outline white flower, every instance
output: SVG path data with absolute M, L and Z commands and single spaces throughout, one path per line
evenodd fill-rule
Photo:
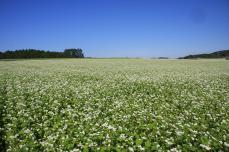
M 144 151 L 146 149 L 144 148 L 140 145 L 141 146 L 138 146 L 141 151 Z
M 229 143 L 225 142 L 224 141 L 224 145 L 227 147 L 229 147 Z
M 125 139 L 125 137 L 126 139 L 125 134 L 120 134 L 120 138 L 123 139 Z
M 107 128 L 114 131 L 116 130 L 116 128 L 110 125 L 108 125 Z
M 130 147 L 127 149 L 131 152 L 134 152 L 134 149 L 131 147 Z
M 200 148 L 201 147 L 207 150 L 211 150 L 212 149 L 208 146 L 203 144 L 200 144 Z
M 177 131 L 176 134 L 179 136 L 183 135 L 185 133 L 181 131 Z
M 165 141 L 168 145 L 172 145 L 173 144 L 170 139 L 166 139 Z
M 169 150 L 172 152 L 178 152 L 177 148 L 176 147 Z
M 67 129 L 67 124 L 65 124 L 63 128 L 63 130 Z

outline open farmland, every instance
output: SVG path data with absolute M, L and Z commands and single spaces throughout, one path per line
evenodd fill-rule
M 229 151 L 229 61 L 221 59 L 217 60 L 167 60 L 121 59 L 51 59 L 49 60 L 28 60 L 0 61 L 0 144 L 1 150 L 14 151 L 84 151 L 168 151 L 209 151 Z

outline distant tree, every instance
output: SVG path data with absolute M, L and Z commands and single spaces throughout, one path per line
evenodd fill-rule
M 31 49 L 20 49 L 22 50 L 18 50 L 12 51 L 8 50 L 4 52 L 0 52 L 0 59 L 6 59 L 23 58 L 84 58 L 84 55 L 82 49 L 65 49 L 64 52 L 54 52 L 41 50 Z
M 225 57 L 229 56 L 229 50 L 221 50 L 223 51 L 219 51 L 207 54 L 202 54 L 190 55 L 183 57 L 180 58 L 182 59 L 189 59 L 204 58 L 227 58 Z
M 70 49 L 66 49 L 64 50 L 64 54 L 66 57 L 79 58 L 84 58 L 83 50 L 79 48 L 75 49 L 76 48 L 72 48 Z
M 0 59 L 3 59 L 3 54 L 0 50 Z
M 158 57 L 158 59 L 170 59 L 167 57 Z

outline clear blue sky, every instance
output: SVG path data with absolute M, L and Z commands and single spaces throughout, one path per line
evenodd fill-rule
M 214 51 L 224 49 L 229 49 L 229 0 L 0 0 L 0 51 L 29 48 L 41 49 L 55 51 L 62 51 L 66 48 L 82 48 L 86 56 L 101 57 L 156 57 L 161 56 L 176 57 L 194 53 L 201 53 Z

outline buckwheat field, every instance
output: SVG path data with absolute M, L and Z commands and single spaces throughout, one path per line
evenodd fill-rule
M 48 60 L 28 60 L 0 61 L 0 151 L 17 152 L 55 151 L 59 152 L 66 151 L 72 152 L 83 151 L 177 151 L 229 151 L 229 61 L 221 59 L 197 60 L 161 60 L 139 59 L 50 59 Z

